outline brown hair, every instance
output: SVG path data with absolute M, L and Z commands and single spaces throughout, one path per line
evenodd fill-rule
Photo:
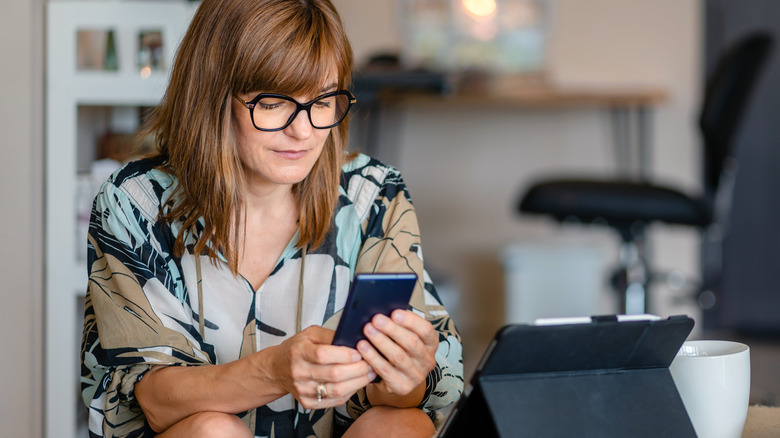
M 169 84 L 161 103 L 152 113 L 147 130 L 156 135 L 158 154 L 163 160 L 163 168 L 175 176 L 179 183 L 161 211 L 161 221 L 182 221 L 182 227 L 174 245 L 174 254 L 183 255 L 187 236 L 201 234 L 193 250 L 195 254 L 206 253 L 216 262 L 216 251 L 222 251 L 232 272 L 237 274 L 241 218 L 245 214 L 242 196 L 244 181 L 231 121 L 232 95 L 261 90 L 291 95 L 317 95 L 326 79 L 335 68 L 340 89 L 349 86 L 352 62 L 352 50 L 337 12 L 329 0 L 203 0 L 177 52 Z M 306 178 L 292 187 L 299 205 L 299 246 L 319 247 L 331 225 L 332 216 L 338 197 L 341 169 L 345 155 L 348 124 L 346 120 L 331 131 L 320 156 Z

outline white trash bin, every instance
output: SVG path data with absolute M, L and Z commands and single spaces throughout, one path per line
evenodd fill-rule
M 566 317 L 595 315 L 601 313 L 602 292 L 605 281 L 605 255 L 603 250 L 597 246 L 556 243 L 542 244 L 513 244 L 504 248 L 501 255 L 505 273 L 505 313 L 506 323 L 532 323 L 538 318 Z

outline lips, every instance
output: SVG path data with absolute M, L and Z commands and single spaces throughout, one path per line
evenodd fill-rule
M 276 150 L 273 152 L 284 158 L 293 160 L 302 158 L 307 154 L 307 150 Z

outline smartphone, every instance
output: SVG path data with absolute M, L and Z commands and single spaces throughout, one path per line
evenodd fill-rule
M 417 275 L 413 273 L 366 273 L 356 275 L 352 283 L 334 338 L 333 345 L 346 346 L 355 348 L 359 340 L 364 339 L 363 328 L 375 315 L 380 313 L 389 317 L 394 309 L 407 309 L 413 291 L 417 280 Z

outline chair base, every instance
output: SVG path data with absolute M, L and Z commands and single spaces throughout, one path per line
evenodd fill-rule
M 626 314 L 642 314 L 647 313 L 648 305 L 648 295 L 649 277 L 645 257 L 644 238 L 635 238 L 634 240 L 624 241 L 621 246 L 619 255 L 620 265 L 613 275 L 611 283 L 620 296 L 620 312 Z

